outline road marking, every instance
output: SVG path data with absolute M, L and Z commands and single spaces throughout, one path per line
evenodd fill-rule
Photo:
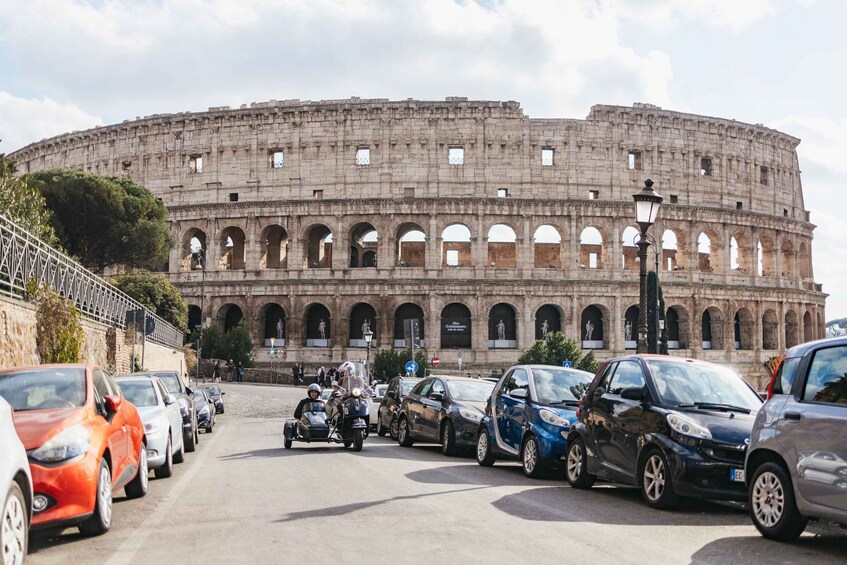
M 203 464 L 211 451 L 213 446 L 222 434 L 218 433 L 212 435 L 207 448 L 195 459 L 194 463 L 187 473 L 183 475 L 158 506 L 124 542 L 107 561 L 105 565 L 125 565 L 131 563 L 135 558 L 137 554 L 144 546 L 147 539 L 155 530 L 158 525 L 167 515 L 175 504 L 179 501 L 181 496 Z M 205 442 L 209 435 L 203 433 Z

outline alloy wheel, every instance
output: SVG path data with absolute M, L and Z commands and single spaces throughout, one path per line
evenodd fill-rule
M 538 450 L 536 442 L 533 438 L 529 438 L 524 445 L 523 454 L 523 462 L 524 468 L 527 474 L 532 474 L 535 470 L 538 460 Z
M 568 453 L 567 462 L 567 468 L 568 478 L 572 481 L 578 480 L 581 472 L 583 457 L 582 448 L 580 444 L 576 443 L 571 448 Z
M 650 500 L 656 501 L 661 497 L 664 491 L 666 482 L 665 473 L 665 466 L 660 455 L 654 453 L 649 458 L 645 466 L 643 477 L 644 488 L 647 496 Z
M 777 524 L 782 517 L 785 507 L 785 493 L 782 485 L 778 477 L 770 472 L 764 472 L 757 479 L 753 487 L 752 499 L 753 513 L 757 521 L 762 525 L 770 528 Z
M 487 433 L 480 433 L 479 436 L 477 446 L 477 457 L 478 461 L 484 461 L 488 453 L 489 446 L 488 445 L 489 442 Z
M 102 514 L 103 522 L 107 527 L 110 525 L 112 516 L 112 491 L 111 472 L 108 467 L 104 465 L 101 469 L 100 473 L 98 494 L 99 504 Z
M 18 496 L 12 495 L 7 499 L 2 516 L 2 538 L 3 544 L 2 551 L 3 563 L 18 565 L 22 563 L 26 552 L 27 520 L 25 511 Z

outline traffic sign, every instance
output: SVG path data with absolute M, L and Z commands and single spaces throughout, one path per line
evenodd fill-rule
M 416 374 L 417 373 L 419 368 L 418 364 L 414 361 L 412 360 L 413 361 L 408 361 L 405 366 L 405 371 L 408 373 L 412 374 Z
M 438 367 L 440 364 L 440 359 L 437 357 L 433 357 L 432 360 L 432 364 L 434 367 Z
M 566 360 L 562 362 L 562 366 L 565 368 L 570 368 L 572 367 L 572 363 L 570 360 Z

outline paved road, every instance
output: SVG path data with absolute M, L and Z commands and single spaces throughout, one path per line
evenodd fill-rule
M 112 532 L 98 538 L 82 538 L 73 530 L 52 538 L 41 537 L 31 544 L 30 564 L 216 563 L 387 563 L 527 563 L 574 563 L 587 558 L 597 563 L 844 563 L 847 558 L 847 532 L 824 530 L 817 535 L 804 535 L 796 545 L 770 543 L 759 536 L 741 509 L 700 502 L 676 512 L 660 512 L 644 507 L 636 490 L 599 486 L 588 492 L 570 489 L 564 481 L 526 479 L 514 463 L 482 469 L 471 458 L 444 458 L 435 446 L 404 448 L 372 434 L 359 454 L 337 446 L 297 445 L 290 451 L 283 450 L 280 434 L 283 419 L 274 407 L 290 409 L 304 393 L 304 389 L 225 384 L 227 409 L 213 434 L 203 436 L 197 449 L 169 480 L 151 480 L 149 495 L 139 501 L 116 500 Z M 245 417 L 252 405 L 259 406 L 264 417 Z

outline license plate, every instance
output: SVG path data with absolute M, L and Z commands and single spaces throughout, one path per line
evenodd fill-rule
M 745 482 L 745 472 L 743 469 L 739 469 L 732 468 L 730 471 L 730 480 L 734 482 Z

